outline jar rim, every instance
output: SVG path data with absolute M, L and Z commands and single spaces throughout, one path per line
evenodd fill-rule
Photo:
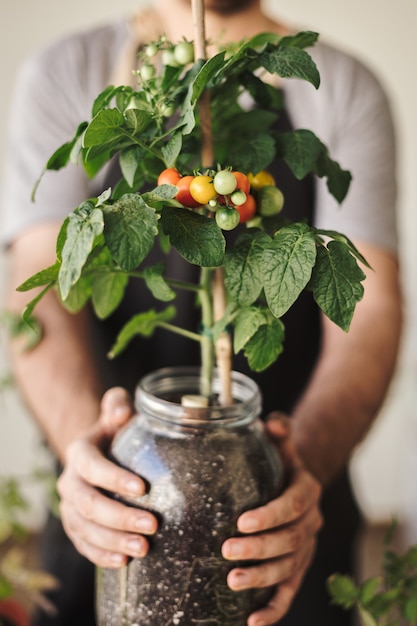
M 182 366 L 162 368 L 145 375 L 138 383 L 135 393 L 135 405 L 139 413 L 145 413 L 156 419 L 196 427 L 201 426 L 206 427 L 209 422 L 213 427 L 239 423 L 246 424 L 251 422 L 258 418 L 261 410 L 261 393 L 259 387 L 255 381 L 241 372 L 232 371 L 232 394 L 235 401 L 232 405 L 223 406 L 215 404 L 199 408 L 182 406 L 179 399 L 182 395 L 197 393 L 201 390 L 202 377 L 201 367 Z M 212 388 L 214 397 L 220 394 L 220 379 L 215 369 Z M 178 397 L 177 401 L 171 399 L 174 393 Z

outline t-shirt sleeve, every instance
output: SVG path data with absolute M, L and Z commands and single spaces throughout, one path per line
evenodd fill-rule
M 387 94 L 374 74 L 361 62 L 344 53 L 323 45 L 314 56 L 323 80 L 318 91 L 306 84 L 292 86 L 289 97 L 295 126 L 311 128 L 328 147 L 331 158 L 352 174 L 352 183 L 345 199 L 340 206 L 329 193 L 325 179 L 318 179 L 315 219 L 315 225 L 320 228 L 338 230 L 354 240 L 367 242 L 396 253 L 398 247 L 396 217 L 397 184 L 396 179 L 396 150 L 393 118 Z

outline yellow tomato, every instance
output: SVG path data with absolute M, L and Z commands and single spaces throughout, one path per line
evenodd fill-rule
M 262 170 L 256 174 L 250 173 L 248 174 L 248 178 L 252 189 L 258 190 L 265 186 L 275 186 L 275 181 L 273 177 L 270 173 L 265 170 Z
M 196 175 L 193 179 L 190 185 L 189 191 L 192 197 L 199 203 L 203 205 L 206 204 L 217 196 L 217 193 L 214 186 L 212 177 L 205 175 Z

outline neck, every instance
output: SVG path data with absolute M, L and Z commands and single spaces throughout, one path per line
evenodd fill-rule
M 241 3 L 239 7 L 232 9 L 227 13 L 211 7 L 217 3 L 206 3 L 205 20 L 206 38 L 215 48 L 217 43 L 235 42 L 262 32 L 277 32 L 284 35 L 289 31 L 283 25 L 272 20 L 261 11 L 260 0 L 254 0 L 251 2 Z M 153 4 L 160 22 L 161 30 L 171 41 L 176 42 L 184 37 L 189 40 L 195 40 L 191 8 L 191 0 L 154 0 Z

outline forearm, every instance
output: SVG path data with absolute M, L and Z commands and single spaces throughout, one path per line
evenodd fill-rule
M 67 313 L 57 299 L 55 293 L 50 291 L 36 308 L 35 314 L 42 328 L 42 339 L 36 347 L 25 351 L 23 340 L 18 338 L 10 343 L 10 350 L 13 375 L 31 414 L 35 417 L 48 442 L 60 460 L 64 460 L 66 447 L 74 438 L 85 432 L 99 415 L 99 403 L 102 391 L 96 375 L 89 342 L 88 316 L 84 313 L 75 316 Z M 16 292 L 16 287 L 33 273 L 53 262 L 48 249 L 55 249 L 56 227 L 43 228 L 40 232 L 23 236 L 13 247 L 11 254 L 11 271 L 9 291 L 5 307 L 21 315 L 27 301 L 35 296 L 33 292 L 23 293 Z M 41 239 L 35 248 L 34 236 Z M 25 250 L 30 250 L 30 254 L 25 255 Z
M 327 319 L 323 320 L 323 344 L 318 364 L 309 385 L 293 413 L 293 431 L 295 444 L 306 465 L 323 484 L 328 484 L 347 462 L 355 446 L 365 435 L 381 407 L 395 367 L 401 328 L 401 298 L 398 283 L 397 263 L 393 257 L 370 247 L 359 246 L 376 271 L 367 271 L 364 299 L 357 307 L 350 330 L 347 335 Z

